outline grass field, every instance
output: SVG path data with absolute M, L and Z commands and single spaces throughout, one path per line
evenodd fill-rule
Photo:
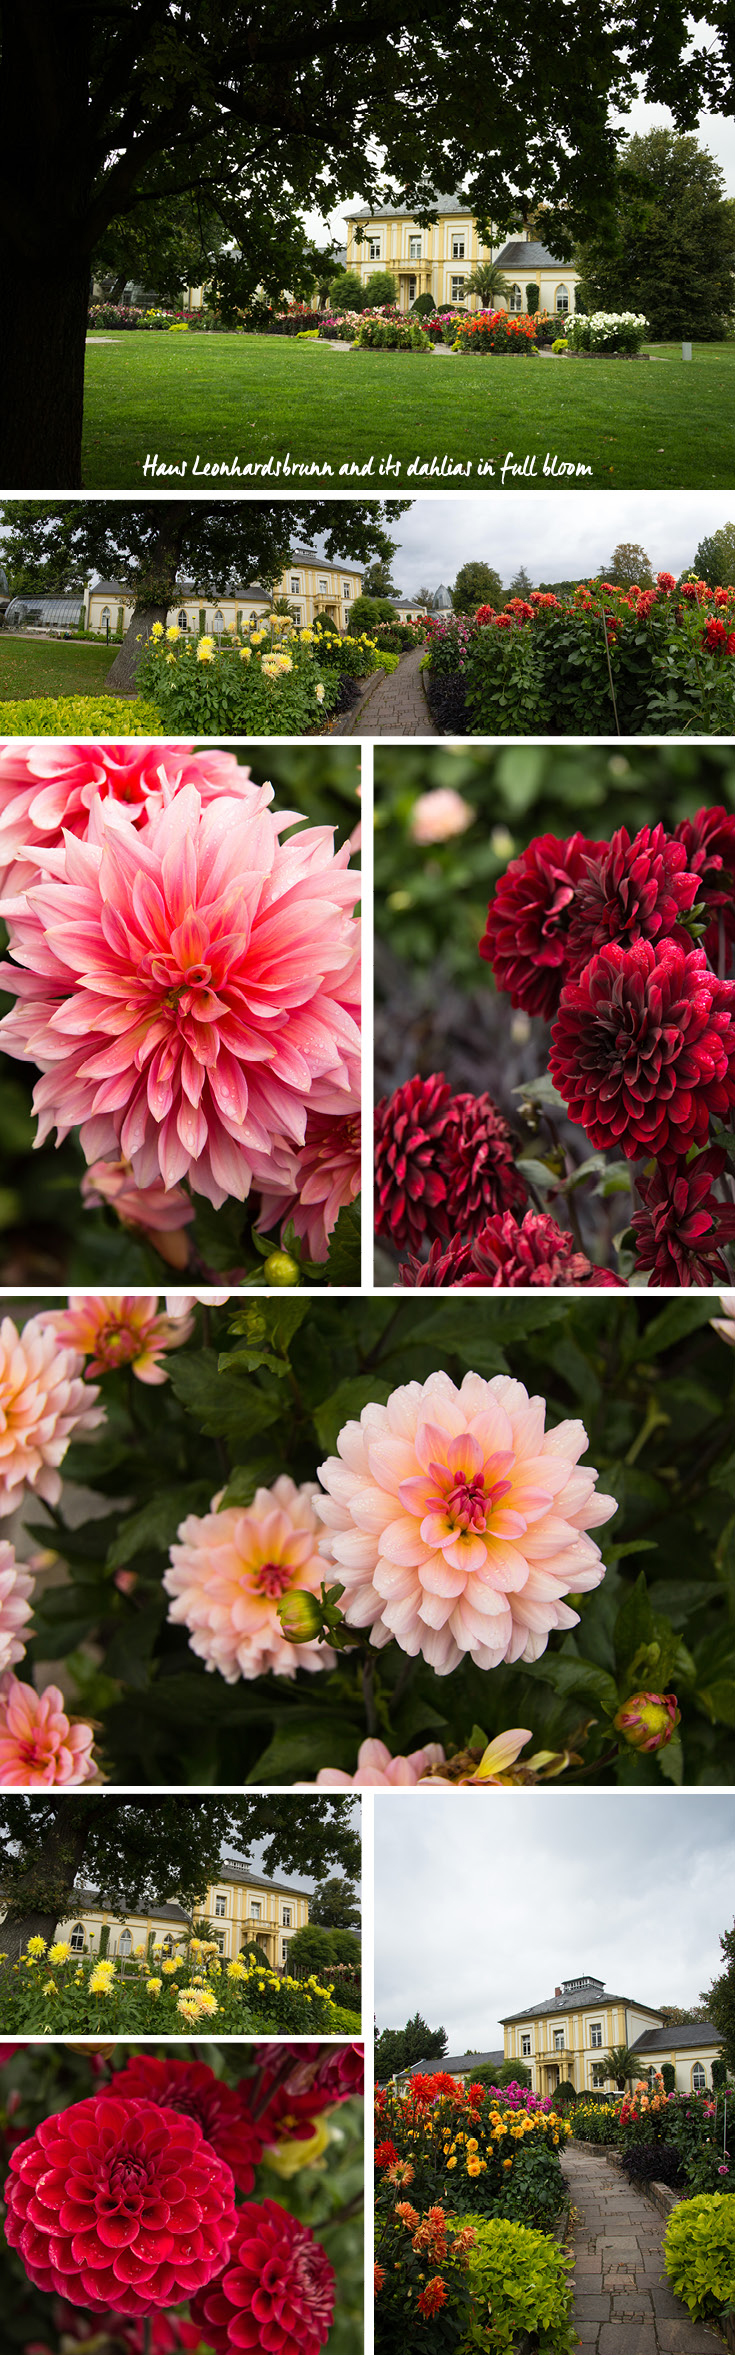
M 499 489 L 508 452 L 518 471 L 506 471 L 505 488 L 731 487 L 733 476 L 732 414 L 735 403 L 735 344 L 695 345 L 691 363 L 682 362 L 679 345 L 651 347 L 650 360 L 547 360 L 349 351 L 273 337 L 122 335 L 88 342 L 83 479 L 90 489 L 245 487 L 275 483 L 288 488 L 373 484 L 377 490 L 445 488 L 468 481 Z M 146 458 L 157 456 L 169 473 L 146 471 Z M 565 477 L 562 463 L 591 470 Z
M 0 633 L 0 702 L 30 697 L 53 696 L 93 695 L 100 694 L 118 646 L 71 640 L 48 641 L 20 637 L 13 633 Z

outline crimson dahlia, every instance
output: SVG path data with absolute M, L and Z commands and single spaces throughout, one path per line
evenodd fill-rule
M 205 2141 L 196 2122 L 144 2100 L 122 2100 L 110 2094 L 90 2097 L 41 2122 L 35 2133 L 12 2152 L 5 2190 L 7 2243 L 18 2251 L 30 2280 L 44 2292 L 56 2292 L 93 2311 L 138 2316 L 182 2302 L 222 2272 L 237 2222 L 232 2174 Z
M 578 977 L 593 955 L 614 939 L 629 946 L 640 939 L 655 940 L 675 933 L 684 947 L 688 946 L 688 935 L 677 930 L 697 899 L 700 887 L 698 874 L 689 870 L 685 846 L 670 837 L 660 824 L 654 828 L 645 827 L 631 840 L 626 828 L 619 829 L 608 844 L 598 844 L 585 857 L 575 893 L 567 941 L 567 978 Z
M 229 2355 L 239 2350 L 263 2350 L 265 2355 L 317 2355 L 328 2339 L 334 2312 L 335 2277 L 325 2251 L 308 2228 L 270 2199 L 260 2204 L 251 2203 L 239 2212 L 235 2237 L 225 2267 L 216 2280 L 191 2300 L 191 2315 L 216 2355 Z
M 688 867 L 698 875 L 698 899 L 704 903 L 709 925 L 701 943 L 715 969 L 721 971 L 721 954 L 728 959 L 735 937 L 735 816 L 721 805 L 699 810 L 693 819 L 681 821 L 675 830 L 675 838 L 685 849 Z
M 465 1093 L 452 1098 L 451 1117 L 440 1141 L 436 1163 L 446 1188 L 447 1220 L 453 1231 L 472 1231 L 489 1214 L 526 1201 L 527 1188 L 513 1161 L 513 1137 L 488 1092 L 476 1097 Z
M 636 1238 L 636 1269 L 649 1271 L 652 1284 L 688 1286 L 730 1281 L 731 1270 L 721 1255 L 722 1247 L 735 1241 L 735 1207 L 718 1200 L 711 1189 L 725 1171 L 726 1155 L 720 1148 L 711 1148 L 692 1161 L 671 1163 L 637 1180 L 638 1190 L 644 1208 L 633 1215 L 632 1224 Z
M 114 2075 L 111 2089 L 117 2097 L 145 2100 L 194 2119 L 206 2141 L 231 2170 L 236 2186 L 245 2193 L 253 2189 L 256 2167 L 260 2164 L 264 2139 L 263 2122 L 251 2119 L 246 2081 L 236 2091 L 219 2080 L 208 2065 L 142 2053 L 133 2056 L 124 2069 Z
M 735 984 L 718 980 L 701 948 L 687 952 L 668 939 L 656 945 L 644 940 L 628 949 L 615 942 L 591 960 L 578 981 L 565 985 L 552 1035 L 550 1071 L 572 1117 L 598 1148 L 621 1147 L 627 1158 L 682 1159 L 692 1145 L 705 1145 L 712 1116 L 727 1119 L 735 1102 Z
M 377 1105 L 375 1115 L 375 1232 L 386 1237 L 399 1249 L 406 1245 L 419 1250 L 425 1236 L 444 1231 L 446 1219 L 439 1216 L 446 1199 L 446 1185 L 437 1168 L 437 1146 L 450 1116 L 451 1090 L 441 1072 L 422 1080 L 418 1074 Z
M 479 954 L 491 964 L 498 987 L 509 993 L 512 1005 L 548 1019 L 556 1012 L 566 969 L 567 937 L 578 883 L 584 872 L 585 857 L 596 855 L 599 847 L 577 833 L 564 842 L 549 834 L 535 839 L 519 857 L 512 861 L 497 884 L 495 897 L 489 906 L 485 933 L 479 944 Z
M 456 1237 L 445 1247 L 435 1246 L 425 1266 L 412 1259 L 399 1269 L 400 1280 L 403 1285 L 467 1288 L 561 1287 L 590 1283 L 609 1288 L 618 1286 L 618 1278 L 591 1263 L 576 1247 L 572 1235 L 560 1229 L 548 1214 L 528 1211 L 520 1223 L 508 1212 L 488 1218 L 467 1243 Z

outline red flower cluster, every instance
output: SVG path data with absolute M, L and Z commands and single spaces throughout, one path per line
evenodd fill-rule
M 30 2280 L 45 2292 L 55 2291 L 93 2311 L 138 2316 L 182 2302 L 200 2290 L 225 2264 L 237 2221 L 232 2173 L 206 2142 L 196 2122 L 145 2100 L 120 2100 L 114 2094 L 93 2096 L 44 2121 L 12 2154 L 5 2192 L 7 2207 L 5 2233 L 9 2246 L 18 2250 Z
M 655 946 L 644 939 L 628 950 L 615 943 L 592 959 L 578 980 L 564 989 L 552 1035 L 550 1073 L 576 1120 L 597 1147 L 619 1146 L 628 1159 L 650 1154 L 668 1161 L 684 1158 L 691 1147 L 706 1145 L 711 1117 L 727 1119 L 735 1103 L 735 984 L 716 979 L 701 948 L 686 952 L 670 939 Z
M 466 1243 L 459 1236 L 444 1246 L 435 1242 L 425 1265 L 413 1258 L 400 1266 L 399 1275 L 402 1285 L 465 1288 L 565 1287 L 591 1284 L 618 1288 L 620 1279 L 594 1265 L 576 1248 L 572 1235 L 560 1229 L 550 1214 L 528 1211 L 520 1223 L 509 1212 L 487 1219 Z
M 722 1246 L 735 1242 L 735 1207 L 717 1200 L 711 1188 L 726 1170 L 726 1155 L 721 1149 L 711 1148 L 690 1160 L 660 1166 L 637 1180 L 638 1192 L 644 1207 L 633 1215 L 632 1226 L 636 1237 L 638 1269 L 650 1271 L 656 1284 L 685 1286 L 730 1283 L 730 1270 L 721 1255 Z
M 118 2098 L 141 2099 L 195 2119 L 206 2141 L 231 2170 L 236 2185 L 242 2192 L 251 2192 L 267 2135 L 267 2112 L 254 2121 L 248 2107 L 248 2080 L 236 2090 L 218 2080 L 212 2069 L 203 2064 L 183 2061 L 170 2055 L 164 2059 L 139 2053 L 114 2077 L 111 2089 Z
M 681 841 L 668 835 L 661 824 L 652 829 L 646 826 L 631 840 L 626 828 L 619 829 L 608 844 L 596 844 L 586 851 L 575 891 L 566 944 L 566 979 L 578 978 L 588 961 L 611 940 L 629 945 L 641 939 L 655 940 L 668 934 L 687 948 L 691 942 L 680 921 L 690 913 L 699 892 L 699 875 L 688 868 L 686 849 Z
M 708 619 L 702 635 L 702 644 L 710 652 L 726 654 L 730 656 L 735 655 L 735 632 L 728 632 L 723 622 L 713 616 Z
M 273 2201 L 266 2200 L 260 2204 L 250 2203 L 238 2213 L 236 2230 L 223 2271 L 191 2300 L 191 2315 L 216 2355 L 237 2355 L 240 2350 L 263 2350 L 263 2355 L 317 2355 L 328 2339 L 334 2312 L 335 2276 L 325 2251 L 307 2227 Z
M 386 2141 L 376 2146 L 374 2156 L 376 2166 L 381 2169 L 396 2163 L 398 2159 L 398 2153 L 392 2141 Z
M 489 1095 L 452 1094 L 443 1074 L 434 1074 L 422 1081 L 418 1076 L 379 1103 L 375 1113 L 376 1229 L 397 1247 L 419 1250 L 425 1238 L 436 1239 L 451 1231 L 469 1232 L 491 1212 L 525 1201 L 526 1187 L 514 1164 L 512 1135 Z

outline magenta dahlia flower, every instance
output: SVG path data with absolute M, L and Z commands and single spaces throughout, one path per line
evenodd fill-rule
M 621 1279 L 590 1262 L 576 1247 L 571 1233 L 561 1230 L 549 1214 L 527 1211 L 520 1223 L 510 1211 L 486 1219 L 467 1241 L 455 1237 L 444 1247 L 435 1244 L 425 1265 L 411 1259 L 398 1270 L 402 1285 L 427 1285 L 433 1288 L 507 1288 L 532 1286 L 557 1287 L 587 1285 L 618 1288 Z
M 705 1146 L 712 1116 L 728 1120 L 735 1100 L 735 985 L 716 978 L 702 949 L 686 951 L 668 939 L 656 945 L 643 940 L 628 950 L 615 942 L 592 959 L 578 981 L 565 985 L 552 1035 L 550 1073 L 571 1114 L 598 1148 L 620 1147 L 627 1158 L 682 1159 L 692 1145 Z
M 248 2102 L 248 2081 L 243 2081 L 237 2090 L 225 2085 L 206 2064 L 170 2057 L 160 2058 L 150 2053 L 138 2053 L 113 2077 L 111 2089 L 115 2097 L 157 2103 L 161 2108 L 195 2119 L 205 2140 L 230 2169 L 237 2188 L 246 2194 L 252 2190 L 265 2139 L 264 2120 L 251 2118 Z
M 90 1724 L 71 1720 L 65 1710 L 63 1693 L 51 1684 L 39 1695 L 32 1686 L 19 1682 L 9 1669 L 0 1679 L 0 1787 L 20 1789 L 61 1785 L 70 1788 L 97 1779 L 98 1769 L 92 1754 L 94 1731 Z
M 691 909 L 700 892 L 699 876 L 689 868 L 686 848 L 660 825 L 642 828 L 632 840 L 625 827 L 618 830 L 608 844 L 596 844 L 593 856 L 587 852 L 576 887 L 567 940 L 566 978 L 577 978 L 592 957 L 613 940 L 629 947 L 640 939 L 655 940 L 674 935 L 685 949 L 691 943 L 680 921 Z
M 105 1419 L 104 1409 L 96 1405 L 99 1391 L 81 1380 L 84 1359 L 46 1326 L 42 1316 L 29 1319 L 20 1333 L 10 1317 L 0 1322 L 0 1518 L 12 1513 L 27 1488 L 51 1504 L 57 1504 L 62 1490 L 59 1470 L 71 1438 L 95 1430 Z
M 534 840 L 518 858 L 512 861 L 496 886 L 495 897 L 488 909 L 485 933 L 479 944 L 479 954 L 491 965 L 498 988 L 509 993 L 512 1005 L 549 1019 L 556 1010 L 566 970 L 567 938 L 579 881 L 584 872 L 585 857 L 594 857 L 600 846 L 576 834 L 564 841 L 547 834 Z
M 125 804 L 135 824 L 144 826 L 166 806 L 183 785 L 195 784 L 203 804 L 223 794 L 256 804 L 258 793 L 247 767 L 241 767 L 232 753 L 203 748 L 195 752 L 192 744 L 165 744 L 126 740 L 115 744 L 52 743 L 44 738 L 27 742 L 10 741 L 0 746 L 0 889 L 22 889 L 37 874 L 47 847 L 61 847 L 65 831 L 87 839 L 92 808 L 100 801 L 114 800 Z
M 218 1511 L 219 1497 L 214 1497 L 209 1515 L 190 1515 L 181 1525 L 162 1584 L 170 1598 L 169 1621 L 187 1626 L 192 1650 L 231 1684 L 241 1677 L 249 1680 L 269 1670 L 281 1676 L 294 1677 L 297 1666 L 315 1672 L 334 1666 L 334 1651 L 317 1640 L 294 1647 L 282 1634 L 277 1607 L 283 1596 L 299 1590 L 317 1596 L 325 1573 L 319 1550 L 316 1483 L 307 1482 L 298 1488 L 288 1475 L 281 1475 L 270 1489 L 259 1487 L 249 1508 L 230 1506 Z
M 588 1444 L 584 1425 L 576 1420 L 545 1431 L 545 1402 L 509 1376 L 465 1375 L 460 1389 L 441 1371 L 395 1390 L 385 1405 L 372 1403 L 339 1433 L 338 1452 L 319 1469 L 324 1491 L 317 1506 L 328 1531 L 322 1547 L 345 1590 L 340 1605 L 348 1624 L 368 1628 L 373 1644 L 381 1648 L 392 1638 L 411 1656 L 421 1652 L 440 1675 L 449 1673 L 467 1652 L 483 1670 L 507 1660 L 536 1660 L 545 1649 L 551 1629 L 576 1625 L 578 1616 L 561 1598 L 598 1585 L 605 1574 L 598 1547 L 585 1532 L 616 1511 L 615 1499 L 594 1494 L 597 1473 L 577 1465 Z
M 214 2282 L 191 2300 L 191 2315 L 216 2355 L 237 2355 L 238 2349 L 262 2350 L 264 2355 L 317 2355 L 329 2337 L 334 2312 L 335 2276 L 325 2251 L 308 2228 L 272 2200 L 251 2204 L 239 2212 L 236 2231 L 224 2270 Z
M 305 829 L 283 845 L 264 791 L 252 805 L 225 794 L 204 806 L 195 786 L 185 786 L 142 832 L 115 801 L 93 805 L 87 841 L 67 836 L 63 850 L 44 852 L 44 878 L 4 908 L 11 924 L 10 962 L 0 971 L 18 1002 L 0 1025 L 0 1042 L 11 1055 L 37 1063 L 44 1074 L 34 1092 L 39 1145 L 55 1126 L 60 1138 L 79 1125 L 86 1160 L 127 1158 L 140 1187 L 183 1180 L 219 1207 L 229 1196 L 244 1201 L 253 1180 L 267 1183 L 274 1161 L 303 1145 L 308 1109 L 337 1113 L 359 1088 L 359 1034 L 353 1015 L 356 926 L 349 913 L 359 888 L 326 829 Z
M 44 2292 L 56 2291 L 78 2305 L 136 2316 L 189 2299 L 220 2271 L 227 2258 L 237 2222 L 231 2172 L 204 2138 L 196 2121 L 142 2100 L 123 2100 L 105 2093 L 88 2098 L 42 2121 L 35 2133 L 12 2152 L 6 2187 L 5 2239 L 19 2254 L 31 2281 Z
M 159 1386 L 169 1378 L 162 1360 L 168 1350 L 182 1346 L 192 1334 L 194 1319 L 188 1314 L 173 1316 L 158 1313 L 158 1294 L 107 1295 L 70 1295 L 67 1311 L 46 1311 L 38 1321 L 53 1330 L 59 1339 L 90 1359 L 89 1374 L 115 1371 L 126 1363 L 141 1382 Z
M 284 1173 L 284 1190 L 262 1188 L 260 1213 L 256 1223 L 258 1232 L 267 1233 L 278 1223 L 283 1232 L 291 1220 L 297 1235 L 303 1240 L 309 1260 L 323 1264 L 328 1257 L 330 1240 L 341 1208 L 355 1201 L 361 1190 L 361 1129 L 359 1104 L 356 1100 L 341 1118 L 317 1114 L 308 1115 L 304 1145 L 294 1158 L 290 1181 Z
M 637 1189 L 644 1208 L 633 1215 L 632 1224 L 636 1239 L 636 1268 L 650 1273 L 651 1284 L 689 1286 L 710 1285 L 728 1278 L 731 1271 L 721 1254 L 723 1247 L 735 1242 L 735 1206 L 718 1200 L 712 1189 L 726 1169 L 726 1155 L 721 1148 L 710 1148 L 690 1161 L 669 1163 L 637 1179 Z
M 26 1645 L 24 1639 L 32 1613 L 29 1598 L 34 1590 L 34 1579 L 22 1564 L 17 1563 L 13 1546 L 5 1540 L 0 1540 L 0 1674 L 11 1668 L 25 1655 Z
M 451 1116 L 451 1089 L 442 1072 L 421 1080 L 418 1074 L 378 1103 L 375 1112 L 375 1230 L 400 1249 L 407 1245 L 418 1251 L 424 1239 L 446 1231 L 446 1186 L 437 1166 L 437 1147 Z

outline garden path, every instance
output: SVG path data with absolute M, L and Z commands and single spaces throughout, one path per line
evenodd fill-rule
M 634 2190 L 625 2175 L 608 2164 L 603 2153 L 569 2145 L 563 2154 L 563 2170 L 577 2215 L 572 2244 L 575 2259 L 573 2316 L 580 2348 L 597 2350 L 597 2355 L 716 2355 L 722 2355 L 722 2340 L 713 2330 L 694 2322 L 667 2282 L 662 2261 L 665 2221 L 651 2201 Z
M 380 674 L 368 695 L 336 725 L 330 733 L 364 737 L 379 736 L 435 736 L 437 731 L 431 718 L 421 679 L 421 665 L 424 648 L 413 648 L 401 657 L 397 670 L 390 675 Z

